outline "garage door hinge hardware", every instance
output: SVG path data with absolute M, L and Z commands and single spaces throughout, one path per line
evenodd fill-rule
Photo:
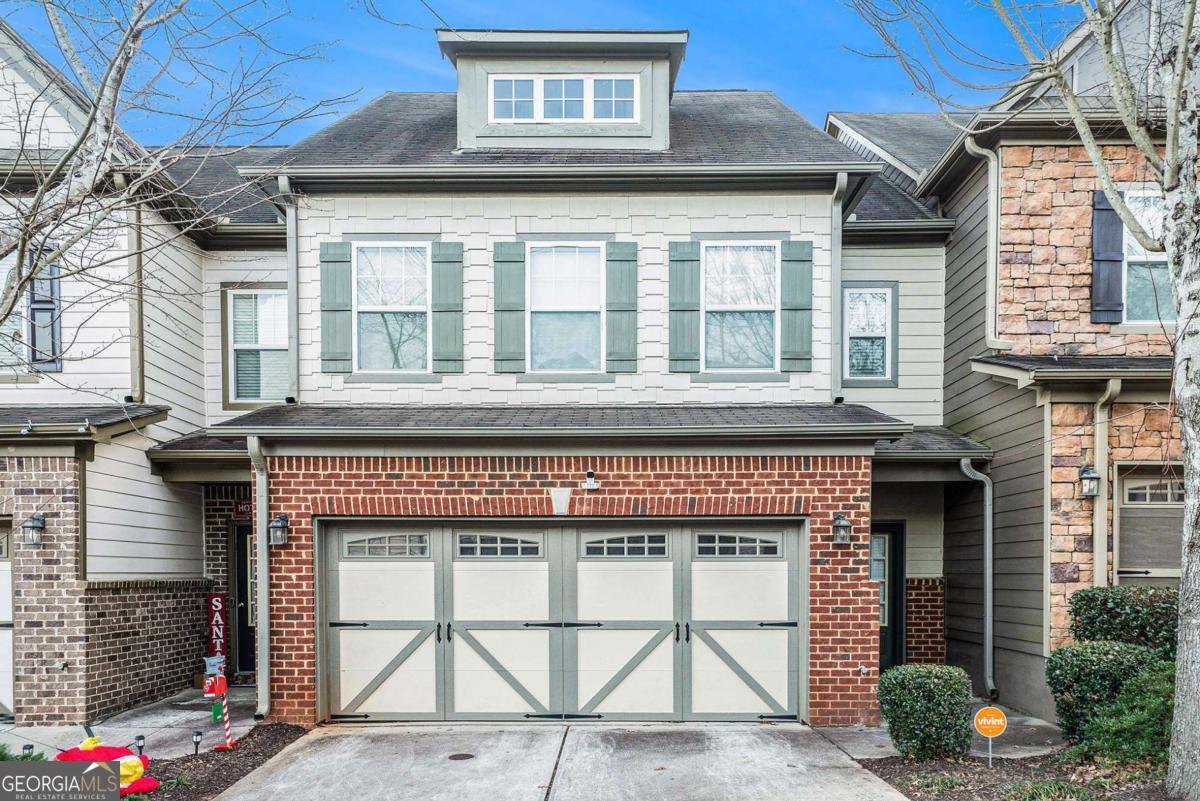
M 782 720 L 792 721 L 797 720 L 797 715 L 763 715 L 759 714 L 756 719 L 763 720 Z
M 1118 569 L 1117 574 L 1119 576 L 1146 575 L 1150 575 L 1151 571 L 1147 570 Z
M 339 720 L 348 720 L 352 719 L 365 720 L 370 718 L 370 715 L 366 714 L 331 714 L 329 718 Z
M 585 719 L 600 719 L 604 716 L 600 714 L 563 713 L 535 714 L 527 713 L 523 716 L 527 719 L 547 719 L 562 720 Z
M 364 622 L 356 622 L 334 621 L 329 622 L 329 627 L 368 627 L 370 623 Z
M 794 621 L 781 621 L 779 622 L 760 622 L 756 625 L 760 627 L 798 627 L 798 622 Z
M 598 628 L 604 625 L 599 622 L 574 622 L 567 621 L 563 622 L 526 622 L 522 624 L 525 628 L 534 627 L 580 628 L 585 627 L 593 627 Z

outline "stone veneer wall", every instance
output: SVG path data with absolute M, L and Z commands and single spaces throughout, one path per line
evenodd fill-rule
M 869 580 L 870 458 L 861 456 L 709 456 L 599 457 L 270 457 L 270 514 L 287 513 L 292 524 L 287 545 L 270 550 L 272 718 L 311 726 L 317 719 L 316 692 L 314 518 L 322 516 L 520 517 L 552 515 L 548 488 L 576 486 L 581 472 L 592 467 L 603 478 L 600 491 L 573 497 L 570 516 L 654 516 L 715 518 L 738 515 L 808 515 L 809 542 L 809 716 L 814 725 L 872 723 L 879 719 L 875 693 L 879 647 L 877 585 Z M 832 515 L 843 511 L 855 525 L 851 546 L 832 544 Z
M 1075 591 L 1093 585 L 1095 566 L 1093 534 L 1093 499 L 1079 496 L 1079 468 L 1085 464 L 1095 464 L 1094 405 L 1087 403 L 1053 403 L 1051 411 L 1051 480 L 1049 508 L 1051 545 L 1050 576 L 1050 642 L 1052 649 L 1071 642 L 1069 626 L 1069 598 Z M 1115 510 L 1115 463 L 1119 461 L 1164 462 L 1179 460 L 1181 456 L 1178 422 L 1167 407 L 1143 403 L 1115 403 L 1112 408 L 1109 426 L 1109 540 L 1108 547 L 1109 561 L 1101 567 L 1111 579 L 1113 544 L 1111 535 Z
M 906 579 L 905 620 L 905 657 L 908 664 L 944 664 L 946 659 L 946 645 L 944 624 L 945 614 L 945 598 L 944 579 L 939 577 L 911 578 Z
M 1082 147 L 1048 146 L 1007 146 L 1001 148 L 999 307 L 998 335 L 1014 343 L 1014 353 L 1129 355 L 1170 355 L 1170 342 L 1160 333 L 1113 333 L 1111 325 L 1091 323 L 1091 223 L 1093 191 L 1099 188 L 1095 170 Z M 1133 146 L 1108 145 L 1101 148 L 1116 182 L 1141 182 L 1149 178 L 1144 159 Z

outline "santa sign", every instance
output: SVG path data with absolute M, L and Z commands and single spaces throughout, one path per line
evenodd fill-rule
M 210 656 L 224 656 L 228 649 L 227 634 L 228 630 L 227 623 L 225 597 L 220 594 L 209 594 L 208 599 L 208 617 L 209 639 L 208 652 Z

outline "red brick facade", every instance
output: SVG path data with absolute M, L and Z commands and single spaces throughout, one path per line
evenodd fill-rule
M 816 725 L 871 723 L 878 719 L 875 692 L 879 648 L 877 587 L 869 581 L 868 548 L 870 493 L 870 458 L 855 456 L 746 456 L 580 457 L 270 457 L 270 514 L 286 513 L 292 522 L 288 545 L 271 549 L 271 653 L 272 717 L 305 725 L 317 721 L 313 517 L 325 516 L 516 517 L 553 515 L 548 488 L 576 486 L 585 469 L 595 469 L 603 485 L 599 491 L 574 496 L 568 513 L 573 516 L 639 516 L 710 517 L 756 515 L 807 516 L 809 537 L 809 719 Z M 832 543 L 831 516 L 845 512 L 855 527 L 851 546 Z
M 202 601 L 210 585 L 203 579 L 118 582 L 87 582 L 84 577 L 80 506 L 80 459 L 62 456 L 0 456 L 0 516 L 10 517 L 15 528 L 36 511 L 46 516 L 46 526 L 41 547 L 29 547 L 14 539 L 12 553 L 14 645 L 13 649 L 15 718 L 20 725 L 85 723 L 131 706 L 161 698 L 191 683 L 191 676 L 199 669 L 204 641 Z
M 945 601 L 944 578 L 910 578 L 906 579 L 905 620 L 905 648 L 906 662 L 912 664 L 944 664 L 946 657 L 944 622 Z
M 234 519 L 248 519 L 249 515 L 236 513 L 237 503 L 250 501 L 252 496 L 250 483 L 234 484 L 213 484 L 204 486 L 204 538 L 205 574 L 213 583 L 213 592 L 228 594 L 230 589 L 229 578 L 229 524 Z

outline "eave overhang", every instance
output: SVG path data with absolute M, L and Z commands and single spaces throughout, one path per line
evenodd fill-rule
M 939 219 L 893 221 L 847 221 L 843 223 L 843 241 L 852 244 L 885 244 L 901 242 L 944 242 L 953 231 L 956 224 L 954 219 L 943 218 Z
M 18 443 L 41 444 L 52 442 L 108 442 L 113 438 L 133 431 L 137 431 L 147 425 L 164 421 L 168 417 L 169 409 L 159 411 L 132 419 L 126 419 L 102 425 L 91 424 L 87 419 L 80 422 L 64 423 L 32 423 L 0 425 L 0 442 L 11 444 Z
M 971 360 L 972 371 L 990 376 L 1020 388 L 1027 388 L 1035 385 L 1091 383 L 1119 379 L 1124 382 L 1153 384 L 1170 383 L 1173 371 L 1169 368 L 1099 368 L 1077 369 L 1042 369 L 993 364 Z

